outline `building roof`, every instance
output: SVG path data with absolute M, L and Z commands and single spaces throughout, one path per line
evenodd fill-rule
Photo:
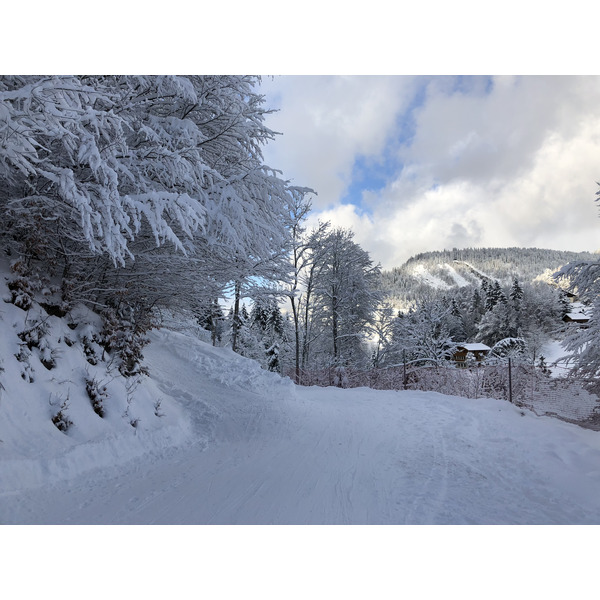
M 586 315 L 582 313 L 568 313 L 564 318 L 572 321 L 587 322 L 589 321 L 589 316 Z
M 480 343 L 466 343 L 462 344 L 459 344 L 458 347 L 472 352 L 481 351 L 487 351 L 491 350 L 491 348 L 484 344 Z

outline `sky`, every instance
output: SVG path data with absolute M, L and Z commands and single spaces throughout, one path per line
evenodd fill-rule
M 576 251 L 600 249 L 600 222 L 596 194 L 600 177 L 600 77 L 580 75 L 425 76 L 421 75 L 368 76 L 288 75 L 263 78 L 260 91 L 265 95 L 265 105 L 277 111 L 267 117 L 267 126 L 281 134 L 265 148 L 265 163 L 280 170 L 292 183 L 315 189 L 309 226 L 320 220 L 354 230 L 356 240 L 385 270 L 400 265 L 416 253 L 463 247 L 534 247 Z

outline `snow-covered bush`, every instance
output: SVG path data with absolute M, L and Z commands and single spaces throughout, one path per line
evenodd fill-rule
M 38 320 L 35 320 L 32 326 L 29 327 L 18 334 L 19 339 L 25 343 L 30 351 L 33 348 L 40 348 L 49 330 L 47 322 Z
M 85 356 L 88 363 L 92 365 L 97 365 L 99 360 L 95 347 L 95 339 L 88 336 L 89 335 L 84 335 L 81 340 L 82 345 Z
M 56 406 L 60 401 L 60 405 L 58 409 L 53 415 L 51 419 L 53 424 L 61 431 L 65 434 L 73 424 L 72 420 L 68 416 L 69 399 L 67 395 L 67 398 L 62 400 L 53 401 L 51 397 L 50 402 L 51 406 Z
M 11 293 L 9 302 L 26 311 L 30 309 L 33 303 L 35 292 L 40 289 L 42 284 L 38 277 L 34 276 L 31 270 L 26 264 L 24 260 L 18 259 L 11 266 L 12 277 L 6 285 Z
M 105 408 L 104 403 L 109 397 L 106 385 L 100 383 L 94 378 L 86 378 L 86 391 L 92 404 L 92 407 L 95 413 L 102 418 L 105 416 Z
M 57 361 L 60 351 L 58 347 L 52 347 L 48 337 L 49 327 L 48 323 L 43 320 L 36 320 L 32 326 L 24 330 L 17 335 L 30 352 L 34 348 L 36 348 L 40 362 L 49 370 L 56 368 Z M 17 359 L 24 363 L 29 357 L 28 355 L 24 355 L 20 352 Z
M 124 376 L 129 377 L 141 374 L 147 375 L 149 370 L 141 364 L 143 359 L 142 349 L 148 342 L 147 333 L 153 326 L 152 314 L 140 306 L 128 306 L 122 303 L 118 308 L 105 310 L 103 314 L 104 324 L 99 340 L 106 353 L 114 353 L 119 362 L 118 367 L 120 373 Z
M 527 344 L 525 340 L 521 338 L 504 338 L 496 343 L 491 349 L 490 356 L 498 358 L 522 358 L 525 356 L 527 349 Z

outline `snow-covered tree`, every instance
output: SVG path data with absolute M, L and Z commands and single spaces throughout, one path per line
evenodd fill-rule
M 502 339 L 517 334 L 513 330 L 511 318 L 512 314 L 511 308 L 507 302 L 500 301 L 484 314 L 478 326 L 477 340 L 491 346 Z
M 122 283 L 138 277 L 144 291 L 136 286 L 139 301 L 143 296 L 150 305 L 169 295 L 156 293 L 157 278 L 165 287 L 178 278 L 179 297 L 185 301 L 205 292 L 210 299 L 230 281 L 238 257 L 251 258 L 253 267 L 271 260 L 287 246 L 287 184 L 262 162 L 262 146 L 275 136 L 264 124 L 263 98 L 254 90 L 259 78 L 240 76 L 152 76 L 28 77 L 2 76 L 0 82 L 0 204 L 6 217 L 0 228 L 10 248 L 32 260 L 55 261 L 58 273 L 75 280 L 75 297 L 102 303 L 101 292 L 131 294 Z M 175 251 L 192 262 L 171 260 Z M 94 270 L 96 285 L 87 285 Z M 196 272 L 196 284 L 186 274 Z M 24 229 L 32 233 L 24 238 Z
M 515 358 L 519 359 L 525 356 L 527 349 L 527 345 L 524 339 L 520 338 L 514 338 L 510 337 L 502 339 L 495 343 L 491 349 L 490 356 L 497 358 Z
M 395 326 L 393 340 L 394 358 L 396 363 L 403 361 L 418 365 L 424 365 L 441 364 L 450 358 L 456 345 L 450 334 L 446 321 L 451 312 L 451 307 L 433 299 L 422 302 L 414 309 L 405 314 L 399 313 Z
M 311 202 L 306 196 L 311 190 L 300 188 L 292 188 L 289 208 L 290 218 L 291 246 L 290 259 L 291 268 L 290 279 L 287 287 L 286 294 L 290 301 L 294 330 L 294 376 L 296 383 L 300 383 L 301 332 L 301 301 L 304 292 L 303 288 L 304 278 L 314 256 L 310 242 L 311 236 L 306 235 L 304 223 L 311 209 Z
M 371 330 L 375 336 L 376 344 L 372 354 L 372 364 L 376 368 L 386 363 L 393 352 L 393 340 L 395 320 L 395 311 L 392 305 L 388 302 L 383 301 L 376 309 L 374 321 L 371 327 Z
M 219 304 L 217 299 L 213 299 L 209 303 L 204 305 L 195 311 L 197 320 L 199 325 L 211 333 L 211 341 L 213 346 L 216 346 L 218 342 L 220 342 L 225 329 L 225 318 L 221 307 Z
M 600 394 L 600 345 L 597 341 L 600 337 L 600 260 L 569 263 L 557 275 L 557 279 L 566 280 L 569 284 L 570 289 L 578 295 L 581 301 L 587 304 L 590 315 L 590 319 L 585 327 L 580 327 L 573 331 L 567 336 L 564 345 L 567 350 L 573 353 L 574 363 L 573 369 L 576 374 L 585 378 L 587 387 L 596 394 Z M 597 202 L 600 198 L 600 189 L 596 194 Z
M 513 282 L 509 296 L 511 300 L 516 307 L 519 307 L 520 303 L 523 298 L 523 289 L 519 283 L 518 278 L 514 277 Z
M 326 334 L 325 340 L 331 353 L 333 362 L 339 364 L 364 358 L 364 342 L 369 326 L 374 323 L 376 309 L 380 301 L 380 295 L 376 290 L 380 270 L 379 266 L 373 265 L 368 253 L 352 240 L 354 233 L 349 230 L 340 228 L 330 231 L 323 240 L 321 266 L 315 281 L 314 293 L 316 318 Z
M 323 329 L 318 326 L 318 320 L 315 316 L 317 307 L 315 290 L 320 278 L 321 272 L 325 267 L 326 263 L 325 257 L 328 251 L 325 242 L 330 230 L 330 223 L 319 223 L 315 228 L 297 242 L 298 252 L 292 255 L 297 258 L 293 261 L 294 275 L 298 279 L 292 279 L 290 294 L 293 294 L 294 301 L 291 305 L 296 307 L 296 313 L 293 317 L 295 333 L 295 368 L 296 380 L 300 382 L 300 373 L 307 368 L 311 354 L 311 349 L 323 335 Z M 300 346 L 300 356 L 298 356 L 298 346 Z

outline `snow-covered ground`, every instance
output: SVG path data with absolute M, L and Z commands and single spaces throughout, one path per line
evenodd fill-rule
M 89 528 L 5 527 L 9 524 L 95 524 L 378 523 L 391 524 L 450 523 L 598 523 L 600 519 L 600 434 L 549 418 L 540 418 L 500 400 L 470 400 L 431 393 L 298 388 L 225 349 L 215 349 L 192 335 L 166 330 L 155 331 L 145 352 L 152 377 L 139 386 L 130 409 L 142 417 L 136 429 L 122 416 L 123 400 L 118 398 L 102 420 L 73 392 L 71 398 L 76 424 L 66 435 L 50 424 L 45 390 L 59 395 L 67 367 L 74 382 L 79 365 L 66 349 L 58 368 L 48 372 L 32 358 L 38 385 L 28 384 L 11 372 L 7 354 L 0 405 L 0 518 L 3 536 L 0 552 L 2 597 L 104 598 L 120 589 L 123 596 L 180 598 L 201 593 L 213 598 L 364 598 L 421 597 L 504 598 L 516 589 L 529 597 L 588 597 L 589 574 L 595 570 L 594 553 L 584 550 L 595 542 L 595 528 L 527 528 L 315 527 Z M 159 397 L 164 416 L 156 417 L 148 407 Z M 10 323 L 12 307 L 6 305 L 2 317 Z
M 548 340 L 540 350 L 539 355 L 544 357 L 545 363 L 550 370 L 553 376 L 563 376 L 567 375 L 571 367 L 568 362 L 569 353 L 565 349 L 561 340 Z
M 0 514 L 1 523 L 62 524 L 560 524 L 600 523 L 600 434 L 549 418 L 541 418 L 496 399 L 471 400 L 421 392 L 387 392 L 365 389 L 299 388 L 224 348 L 214 348 L 188 335 L 164 330 L 151 333 L 152 341 L 145 352 L 151 372 L 151 381 L 172 411 L 168 443 L 161 443 L 158 431 L 144 432 L 143 426 L 90 442 L 70 438 L 63 451 L 56 444 L 45 453 L 43 440 L 22 440 L 20 447 L 2 431 Z
M 471 284 L 469 282 L 457 272 L 452 266 L 445 262 L 442 266 L 454 281 L 458 287 L 465 287 Z
M 440 278 L 430 273 L 424 266 L 419 264 L 413 269 L 412 273 L 414 277 L 415 277 L 424 283 L 436 289 L 443 289 L 441 290 L 449 289 L 451 286 Z

